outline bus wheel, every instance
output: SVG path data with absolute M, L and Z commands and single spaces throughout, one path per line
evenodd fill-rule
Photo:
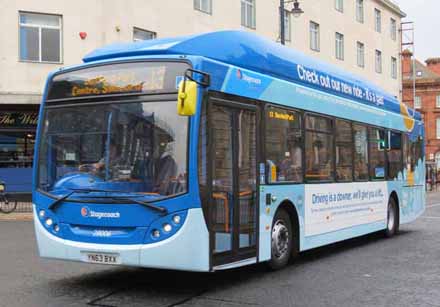
M 392 197 L 390 197 L 388 205 L 387 216 L 387 223 L 385 231 L 385 236 L 387 237 L 391 237 L 395 235 L 398 231 L 399 227 L 398 214 L 398 208 L 395 199 Z
M 285 266 L 289 261 L 291 254 L 292 247 L 293 241 L 293 236 L 291 222 L 288 214 L 285 210 L 281 209 L 276 212 L 273 222 L 271 232 L 271 260 L 269 261 L 269 265 L 271 269 L 276 270 L 281 268 Z

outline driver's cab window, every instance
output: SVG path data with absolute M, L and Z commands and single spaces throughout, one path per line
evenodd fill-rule
M 176 114 L 174 101 L 102 105 L 58 108 L 48 110 L 46 116 L 46 124 L 43 140 L 46 144 L 40 152 L 40 173 L 45 176 L 40 177 L 40 184 L 46 184 L 48 189 L 55 188 L 62 183 L 66 186 L 61 178 L 68 178 L 72 184 L 68 187 L 81 188 L 86 176 L 91 177 L 87 180 L 104 189 L 120 190 L 156 194 L 164 196 L 185 192 L 187 179 L 187 141 L 188 119 Z

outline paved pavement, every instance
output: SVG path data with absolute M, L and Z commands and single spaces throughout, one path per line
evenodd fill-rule
M 384 239 L 380 234 L 375 234 L 304 253 L 295 264 L 276 272 L 266 271 L 264 264 L 230 271 L 211 274 L 205 274 L 120 267 L 94 266 L 86 264 L 44 260 L 37 256 L 32 222 L 20 221 L 0 221 L 0 306 L 193 306 L 371 306 L 440 306 L 440 192 L 428 196 L 428 207 L 424 215 L 414 223 L 403 226 L 399 235 L 391 239 Z

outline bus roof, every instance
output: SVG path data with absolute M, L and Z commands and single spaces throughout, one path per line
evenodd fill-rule
M 161 54 L 200 56 L 290 81 L 300 83 L 344 97 L 357 100 L 367 104 L 393 112 L 402 114 L 401 105 L 395 97 L 368 81 L 333 65 L 329 64 L 290 48 L 281 45 L 270 40 L 249 32 L 232 30 L 206 33 L 180 37 L 149 40 L 132 43 L 122 43 L 114 44 L 97 49 L 84 57 L 83 61 L 89 63 L 94 61 L 125 57 Z M 417 120 L 421 119 L 421 115 L 413 110 L 408 111 Z

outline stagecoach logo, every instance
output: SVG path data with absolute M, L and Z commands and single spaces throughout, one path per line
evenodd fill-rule
M 261 85 L 262 81 L 260 79 L 253 77 L 250 76 L 244 73 L 239 69 L 236 72 L 237 78 L 246 82 L 250 84 L 257 85 Z
M 87 207 L 82 207 L 81 210 L 81 215 L 84 217 L 88 217 L 100 219 L 103 218 L 120 218 L 120 213 L 118 212 L 98 212 L 91 210 Z
M 236 73 L 237 74 L 237 78 L 240 79 L 242 79 L 242 74 L 240 69 L 238 69 Z
M 81 210 L 81 214 L 83 217 L 87 217 L 89 214 L 89 208 L 87 207 L 82 207 Z

